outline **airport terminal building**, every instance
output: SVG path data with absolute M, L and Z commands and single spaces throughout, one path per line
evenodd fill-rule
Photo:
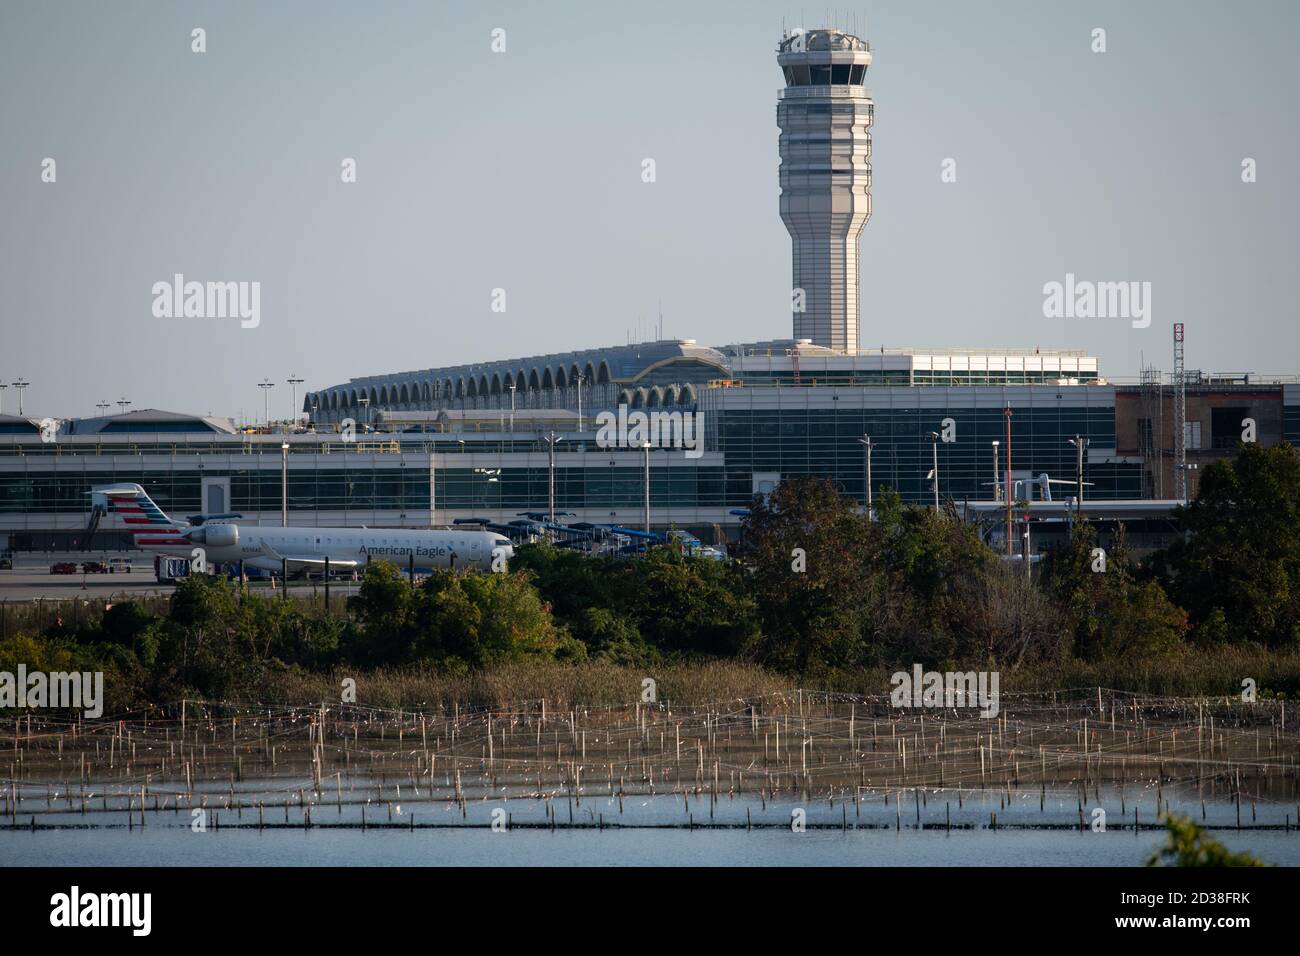
M 56 423 L 39 417 L 0 416 L 0 536 L 19 549 L 79 548 L 92 485 L 136 481 L 173 517 L 235 510 L 251 521 L 279 523 L 284 486 L 291 525 L 429 526 L 472 516 L 507 522 L 523 511 L 547 511 L 553 491 L 555 510 L 594 524 L 642 525 L 648 469 L 651 525 L 686 527 L 708 542 L 735 535 L 740 510 L 781 481 L 799 475 L 824 475 L 857 500 L 866 500 L 869 438 L 872 489 L 894 488 L 910 503 L 952 502 L 993 502 L 1003 494 L 1009 446 L 1012 481 L 1076 478 L 1076 437 L 1086 439 L 1083 476 L 1091 504 L 1175 497 L 1180 475 L 1194 495 L 1197 467 L 1235 450 L 1244 418 L 1253 420 L 1261 443 L 1300 440 L 1300 379 L 1148 370 L 1137 383 L 1108 380 L 1096 357 L 1075 350 L 859 348 L 859 328 L 888 329 L 888 320 L 859 315 L 858 239 L 870 216 L 873 102 L 865 84 L 872 53 L 863 40 L 832 29 L 783 37 L 776 58 L 786 82 L 779 99 L 781 214 L 792 240 L 791 339 L 709 346 L 679 339 L 363 376 L 306 393 L 302 421 L 245 432 L 224 419 L 150 410 Z M 619 411 L 696 417 L 703 443 L 701 453 L 602 439 L 600 415 Z M 96 535 L 100 547 L 115 533 L 111 520 Z
M 606 404 L 592 392 L 578 414 L 576 392 L 566 407 L 543 408 L 544 396 L 531 393 L 528 408 L 485 408 L 379 409 L 351 437 L 332 422 L 294 431 L 244 434 L 220 419 L 142 410 L 101 419 L 64 422 L 54 433 L 37 418 L 0 418 L 0 530 L 18 549 L 76 548 L 86 521 L 88 492 L 95 484 L 138 481 L 171 516 L 234 511 L 263 524 L 280 522 L 282 479 L 287 479 L 289 522 L 296 525 L 429 526 L 471 516 L 506 522 L 521 512 L 548 508 L 553 455 L 555 508 L 579 521 L 640 526 L 643 519 L 645 451 L 601 446 L 594 414 Z M 783 479 L 799 475 L 825 475 L 858 500 L 865 499 L 866 456 L 862 438 L 872 438 L 872 488 L 894 487 L 911 503 L 933 501 L 932 463 L 937 456 L 939 496 L 958 502 L 993 501 L 997 472 L 1005 467 L 1006 409 L 1010 409 L 1012 478 L 1020 481 L 1043 473 L 1073 479 L 1076 466 L 1075 435 L 1088 438 L 1084 474 L 1089 504 L 1170 496 L 1172 386 L 1161 385 L 1154 416 L 1142 418 L 1150 387 L 1110 385 L 1099 377 L 999 384 L 955 384 L 949 379 L 909 384 L 829 384 L 803 371 L 798 382 L 747 383 L 741 371 L 696 385 L 694 401 L 677 406 L 702 413 L 703 451 L 697 458 L 678 448 L 649 451 L 652 525 L 686 527 L 710 542 L 734 533 L 740 519 L 734 512 Z M 1196 466 L 1233 453 L 1242 416 L 1257 420 L 1260 442 L 1300 441 L 1300 384 L 1212 381 L 1186 388 L 1188 462 Z M 948 356 L 955 364 L 1080 362 L 1081 356 Z M 763 371 L 782 377 L 793 360 L 764 354 Z M 633 402 L 656 395 L 655 386 L 633 385 Z M 949 420 L 953 441 L 934 440 Z M 880 372 L 878 355 L 865 373 Z

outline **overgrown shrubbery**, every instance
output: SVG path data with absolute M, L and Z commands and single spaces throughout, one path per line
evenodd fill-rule
M 737 566 L 685 556 L 670 547 L 655 548 L 638 561 L 593 557 L 542 545 L 521 548 L 513 567 L 527 574 L 560 623 L 579 639 L 590 655 L 619 663 L 638 664 L 661 660 L 666 656 L 715 658 L 742 655 L 752 643 L 758 632 L 757 608 L 745 575 Z
M 1157 583 L 1138 580 L 1122 542 L 1112 550 L 1105 574 L 1091 570 L 1095 531 L 1085 522 L 1075 526 L 1068 546 L 1052 554 L 1045 571 L 1034 584 L 1016 566 L 1005 563 L 978 539 L 975 530 L 950 513 L 903 505 L 894 493 L 882 494 L 872 522 L 826 481 L 810 479 L 783 483 L 766 501 L 756 502 L 741 552 L 760 611 L 762 636 L 754 646 L 759 660 L 804 673 L 855 666 L 893 666 L 906 662 L 1009 667 L 1081 657 L 1147 657 L 1176 651 L 1187 628 L 1185 613 L 1171 603 Z

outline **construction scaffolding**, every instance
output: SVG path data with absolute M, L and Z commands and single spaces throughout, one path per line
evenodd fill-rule
M 1144 366 L 1141 370 L 1141 416 L 1138 424 L 1140 453 L 1144 462 L 1143 473 L 1143 498 L 1163 498 L 1163 461 L 1165 453 L 1163 414 L 1163 373 L 1154 366 Z

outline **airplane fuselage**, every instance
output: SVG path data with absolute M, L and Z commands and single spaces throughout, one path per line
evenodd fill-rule
M 425 570 L 440 567 L 494 569 L 494 560 L 510 558 L 513 552 L 509 540 L 494 532 L 459 530 L 260 527 L 240 524 L 207 524 L 181 532 L 188 544 L 159 545 L 154 549 L 178 557 L 193 558 L 194 548 L 202 548 L 206 563 L 234 564 L 243 561 L 245 566 L 271 571 L 280 571 L 284 559 L 294 571 L 305 566 L 321 571 L 327 557 L 332 569 L 343 570 L 365 565 L 369 560 L 387 560 L 405 569 L 413 562 L 416 569 Z

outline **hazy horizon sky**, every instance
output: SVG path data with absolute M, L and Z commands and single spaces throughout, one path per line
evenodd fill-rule
M 95 415 L 97 401 L 260 419 L 262 378 L 273 379 L 272 416 L 289 414 L 291 373 L 306 379 L 297 395 L 366 375 L 620 344 L 639 328 L 651 336 L 662 300 L 664 334 L 716 345 L 789 336 L 790 241 L 778 214 L 775 48 L 784 26 L 823 26 L 817 6 L 756 3 L 111 2 L 0 2 L 0 383 L 26 377 L 25 412 L 56 417 Z M 1188 367 L 1219 371 L 1300 374 L 1300 333 L 1292 311 L 1300 190 L 1293 173 L 1300 137 L 1295 100 L 1300 5 L 1293 2 L 889 2 L 843 9 L 835 24 L 858 27 L 874 47 L 873 215 L 861 238 L 861 346 L 1080 348 L 1098 356 L 1104 375 L 1135 377 L 1142 362 L 1171 367 L 1171 324 L 1186 322 Z M 1043 318 L 1043 285 L 1065 278 L 1152 283 L 1152 325 L 1141 330 L 1122 320 Z M 155 318 L 152 287 L 178 273 L 195 280 L 260 282 L 260 326 L 245 330 L 237 320 Z M 207 53 L 190 52 L 193 28 L 206 30 Z M 343 159 L 356 159 L 357 182 L 340 182 Z M 1242 183 L 1242 159 L 1256 160 L 1258 181 Z M 940 181 L 944 159 L 956 159 L 957 182 Z M 1092 53 L 1094 27 L 1106 30 L 1106 53 Z M 655 159 L 657 181 L 642 182 L 642 159 Z M 506 289 L 507 312 L 491 311 L 495 288 Z M 505 30 L 506 52 L 491 52 L 493 29 Z M 41 181 L 46 157 L 56 160 L 56 182 Z M 4 412 L 16 411 L 15 389 L 3 390 Z

